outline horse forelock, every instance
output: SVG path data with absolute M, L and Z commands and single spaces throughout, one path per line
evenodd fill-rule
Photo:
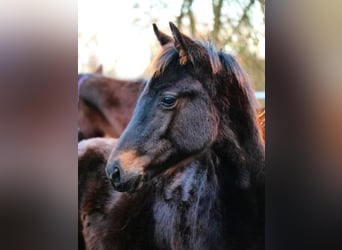
M 155 75 L 160 75 L 164 73 L 167 67 L 177 56 L 178 58 L 178 53 L 174 45 L 170 43 L 164 45 L 157 55 L 154 58 L 151 64 L 151 71 L 154 72 Z
M 165 45 L 164 45 L 161 50 L 157 55 L 152 62 L 151 70 L 157 75 L 163 74 L 166 69 L 174 60 L 178 60 L 181 65 L 179 53 L 173 43 L 169 43 Z M 223 66 L 220 60 L 219 55 L 219 54 L 212 43 L 210 42 L 206 42 L 196 41 L 196 43 L 204 48 L 206 53 L 206 57 L 203 57 L 203 60 L 209 60 L 211 66 L 211 70 L 213 74 L 215 74 L 219 73 Z

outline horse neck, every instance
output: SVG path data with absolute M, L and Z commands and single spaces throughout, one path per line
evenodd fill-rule
M 178 248 L 183 249 L 227 249 L 230 239 L 234 244 L 243 245 L 247 245 L 258 236 L 251 235 L 244 229 L 248 228 L 253 231 L 257 224 L 258 212 L 255 203 L 254 195 L 248 190 L 241 190 L 236 183 L 235 176 L 235 169 L 230 166 L 231 162 L 227 162 L 218 155 L 213 149 L 209 148 L 190 163 L 170 169 L 159 177 L 157 178 L 155 188 L 156 196 L 153 208 L 155 216 L 156 228 L 155 236 L 158 243 L 163 247 L 163 241 L 172 243 L 172 239 L 180 244 Z M 183 239 L 178 231 L 173 231 L 179 228 L 189 228 L 188 233 L 184 232 L 184 237 L 186 237 L 187 245 L 182 245 L 181 241 L 176 241 Z M 217 246 L 217 242 L 220 242 L 220 247 Z

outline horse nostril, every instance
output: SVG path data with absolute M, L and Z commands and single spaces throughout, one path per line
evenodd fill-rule
M 109 175 L 111 176 L 109 176 L 113 186 L 116 188 L 118 188 L 120 185 L 120 171 L 118 167 L 114 167 L 113 172 Z

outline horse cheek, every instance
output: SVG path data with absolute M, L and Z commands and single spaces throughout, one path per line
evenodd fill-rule
M 175 140 L 178 145 L 183 152 L 188 152 L 190 153 L 199 151 L 203 149 L 211 140 L 211 135 L 209 131 L 211 131 L 211 123 L 209 117 L 199 114 L 207 114 L 207 112 L 203 112 L 203 105 L 195 102 L 188 105 L 187 108 L 183 109 L 175 125 L 174 132 L 175 130 Z

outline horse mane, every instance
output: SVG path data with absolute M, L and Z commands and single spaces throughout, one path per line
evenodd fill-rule
M 220 58 L 224 68 L 222 76 L 227 79 L 225 83 L 221 81 L 225 86 L 220 89 L 217 100 L 220 102 L 217 106 L 222 114 L 228 113 L 228 117 L 223 115 L 223 129 L 219 130 L 225 135 L 221 137 L 225 138 L 229 137 L 230 142 L 234 142 L 237 153 L 242 169 L 243 182 L 248 183 L 249 181 L 258 185 L 264 182 L 265 152 L 264 141 L 262 135 L 262 129 L 258 120 L 257 109 L 257 100 L 249 78 L 245 72 L 240 66 L 233 56 L 220 52 Z

